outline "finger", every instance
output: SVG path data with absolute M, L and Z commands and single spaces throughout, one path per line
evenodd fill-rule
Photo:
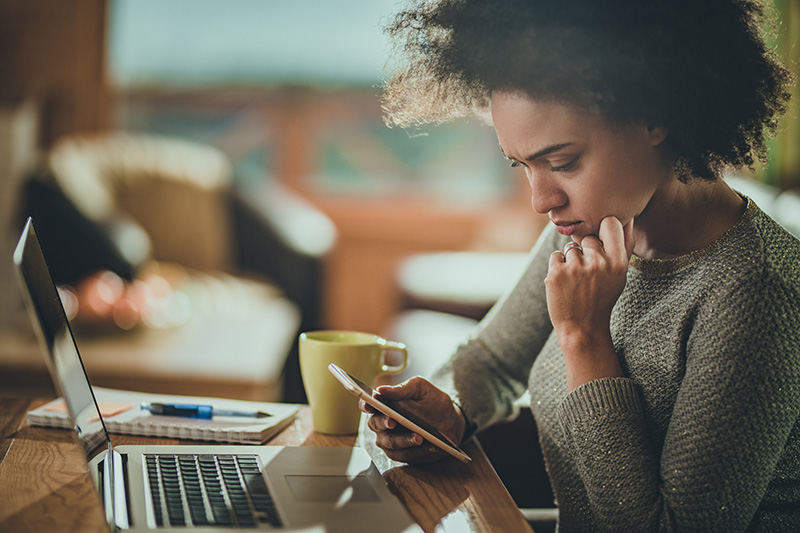
M 551 254 L 549 261 L 547 273 L 543 282 L 547 285 L 553 282 L 554 274 L 558 271 L 557 269 L 564 267 L 565 263 L 565 259 L 564 254 L 560 251 L 556 251 Z
M 363 412 L 370 414 L 374 412 L 374 411 L 373 407 L 366 403 L 363 399 L 359 399 L 358 403 L 359 409 Z
M 604 247 L 603 243 L 597 235 L 585 235 L 581 240 L 581 246 L 584 251 L 584 254 L 591 253 L 601 253 L 604 251 Z
M 420 435 L 410 432 L 401 432 L 393 433 L 387 432 L 377 433 L 376 444 L 385 451 L 394 451 L 403 450 L 409 448 L 416 448 L 422 445 L 424 440 Z
M 396 386 L 384 386 L 378 387 L 377 392 L 388 399 L 396 401 L 412 400 L 418 402 L 425 402 L 431 399 L 436 398 L 444 394 L 441 390 L 424 378 L 415 376 Z
M 370 429 L 376 432 L 391 430 L 397 427 L 397 422 L 390 418 L 385 415 L 378 413 L 376 413 L 369 417 L 367 424 Z
M 424 394 L 424 384 L 420 381 L 427 383 L 425 380 L 421 380 L 414 378 L 412 378 L 400 384 L 392 386 L 388 385 L 384 385 L 377 388 L 377 392 L 388 399 L 397 401 L 409 399 L 418 398 Z
M 419 464 L 428 463 L 440 460 L 446 456 L 445 452 L 423 440 L 417 440 L 413 438 L 420 435 L 411 434 L 411 440 L 400 438 L 391 439 L 381 435 L 376 439 L 376 443 L 385 453 L 391 460 L 413 464 Z
M 563 253 L 565 262 L 570 260 L 570 255 L 574 258 L 581 259 L 583 255 L 583 250 L 580 244 L 576 241 L 569 241 L 565 246 L 562 252 Z
M 561 251 L 554 251 L 551 255 L 549 261 L 548 268 L 548 272 L 554 268 L 564 264 L 566 259 L 564 253 Z
M 624 234 L 621 222 L 615 216 L 607 216 L 600 222 L 599 238 L 605 251 L 609 258 L 614 259 L 627 264 L 626 246 Z
M 634 219 L 631 219 L 628 223 L 623 226 L 623 230 L 625 242 L 625 246 L 627 257 L 630 258 L 633 253 L 633 250 L 635 246 L 635 240 L 633 232 L 634 228 Z

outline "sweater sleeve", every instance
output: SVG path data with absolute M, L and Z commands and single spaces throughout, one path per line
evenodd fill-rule
M 640 386 L 626 377 L 593 381 L 572 391 L 560 406 L 559 417 L 588 496 L 596 524 L 604 531 L 744 531 L 753 519 L 772 481 L 781 476 L 782 458 L 800 413 L 800 301 L 796 283 L 788 283 L 766 267 L 764 272 L 754 273 L 750 281 L 731 284 L 723 294 L 718 293 L 700 309 L 687 339 L 686 368 L 662 448 L 649 441 Z M 796 489 L 800 479 L 783 480 Z
M 551 332 L 552 327 L 547 310 L 544 281 L 551 252 L 560 248 L 559 241 L 564 239 L 551 227 L 547 227 L 531 251 L 529 265 L 512 290 L 500 299 L 481 322 L 476 333 L 467 344 L 461 346 L 447 363 L 434 374 L 432 381 L 440 388 L 450 394 L 461 407 L 468 419 L 481 428 L 515 414 L 515 402 L 526 390 L 528 376 L 534 361 Z

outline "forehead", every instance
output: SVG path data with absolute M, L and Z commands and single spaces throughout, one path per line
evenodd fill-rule
M 526 150 L 543 147 L 544 144 L 555 144 L 585 142 L 600 135 L 610 133 L 611 127 L 605 120 L 597 115 L 585 112 L 567 104 L 548 100 L 536 100 L 522 93 L 507 91 L 496 91 L 492 94 L 491 103 L 492 118 L 502 147 L 509 150 Z

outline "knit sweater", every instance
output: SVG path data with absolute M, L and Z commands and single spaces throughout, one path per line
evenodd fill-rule
M 529 388 L 545 461 L 558 505 L 560 531 L 800 531 L 800 242 L 749 201 L 743 217 L 717 241 L 688 255 L 666 261 L 631 257 L 625 288 L 613 310 L 610 325 L 614 346 L 626 377 L 598 379 L 568 392 L 563 356 L 547 312 L 544 281 L 551 252 L 562 248 L 567 239 L 548 227 L 532 250 L 530 264 L 514 289 L 491 310 L 474 335 L 433 378 L 434 383 L 450 393 L 479 428 L 514 415 L 514 401 Z

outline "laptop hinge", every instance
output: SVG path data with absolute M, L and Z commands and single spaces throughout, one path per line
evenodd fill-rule
M 106 514 L 106 518 L 109 524 L 113 525 L 115 531 L 119 529 L 129 529 L 130 527 L 127 504 L 127 496 L 123 472 L 123 460 L 121 455 L 113 449 L 109 441 L 107 451 L 103 463 L 103 488 Z

